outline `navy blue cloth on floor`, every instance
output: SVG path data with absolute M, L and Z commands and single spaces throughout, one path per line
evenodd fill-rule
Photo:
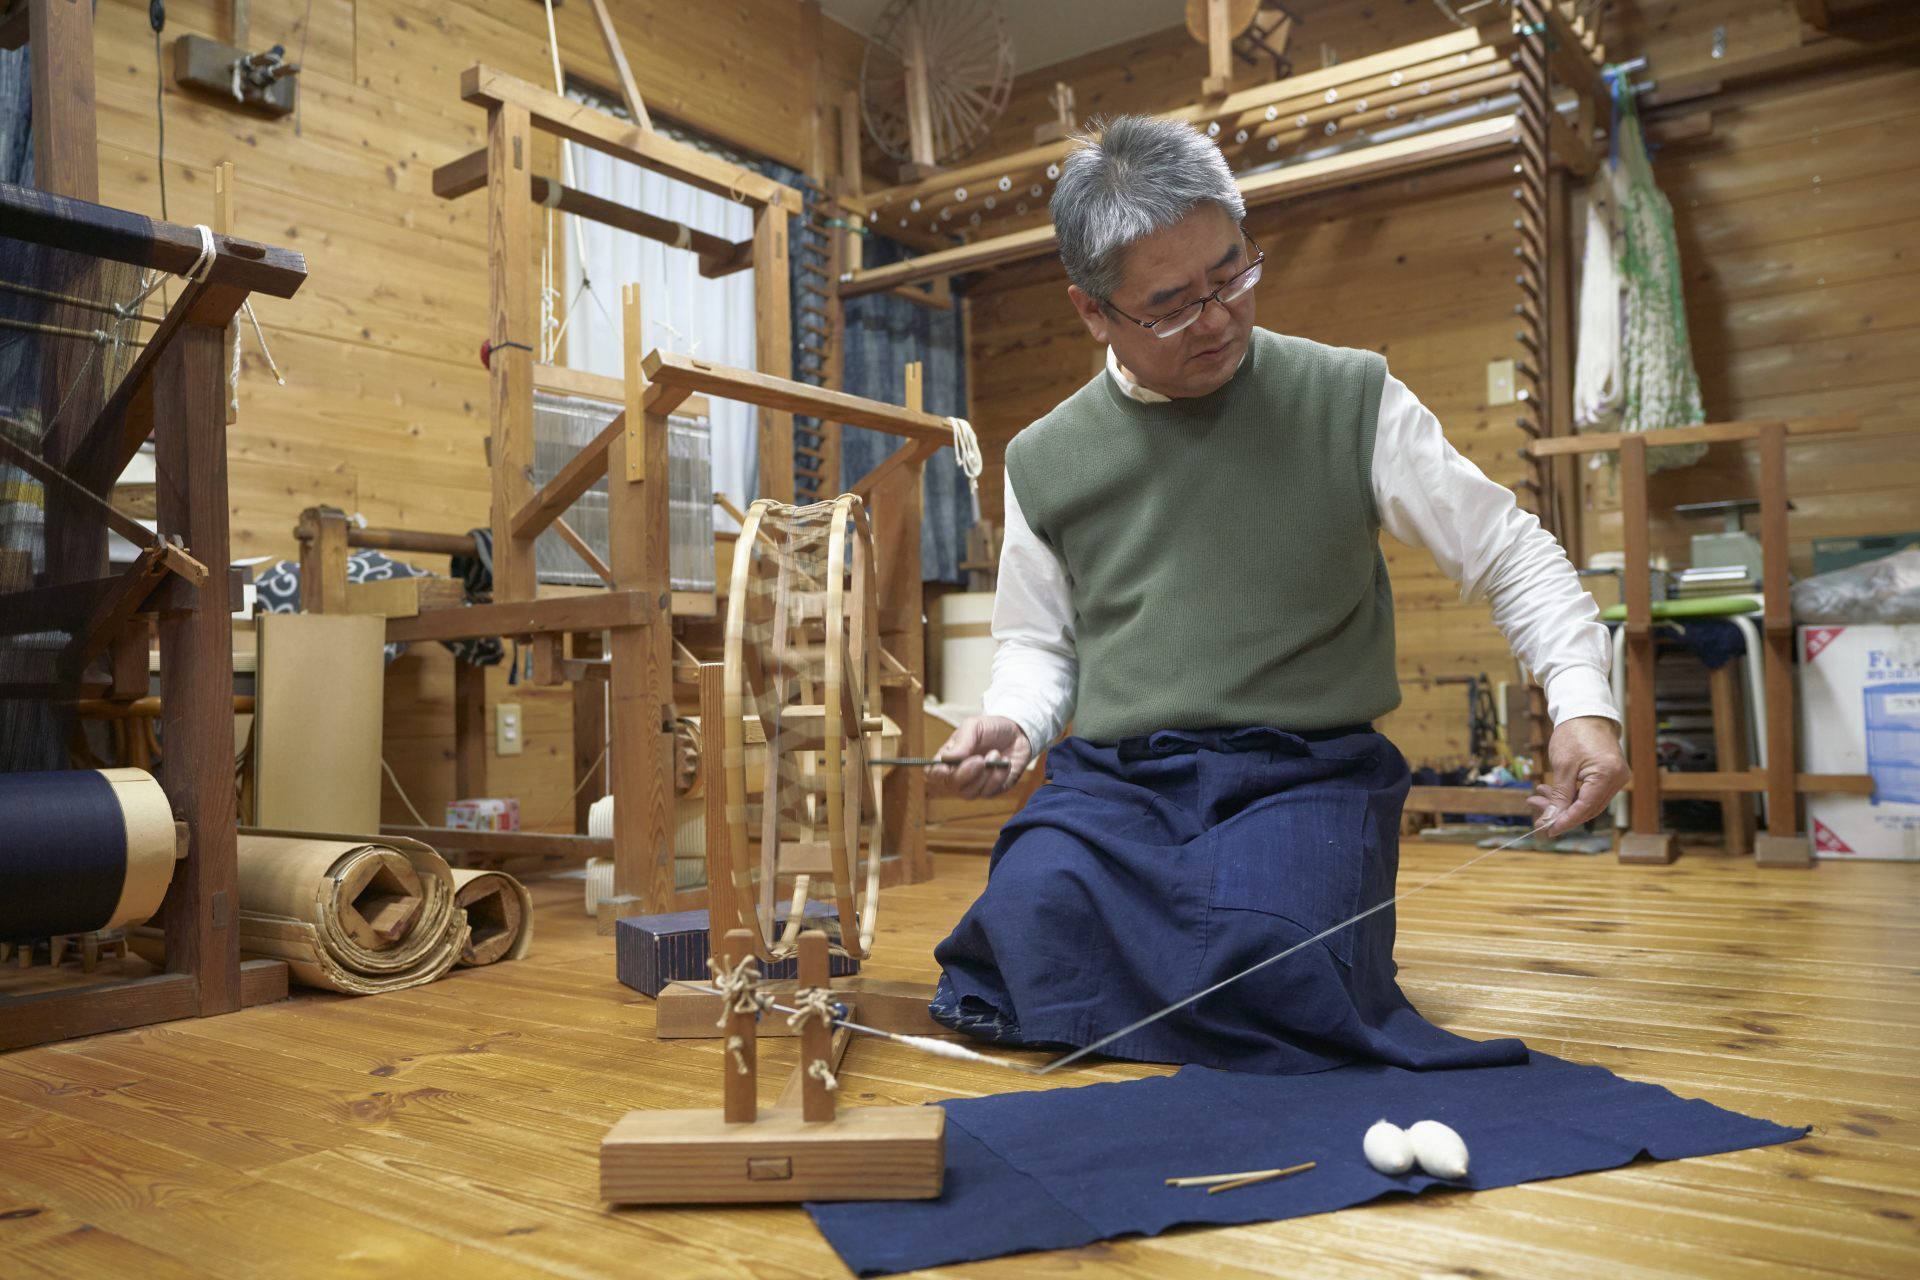
M 1386 737 L 1363 728 L 1302 735 L 1269 728 L 1158 733 L 1107 747 L 1071 737 L 1048 751 L 1048 781 L 1004 828 L 993 852 L 987 888 L 934 955 L 943 968 L 931 1014 L 954 1030 L 1005 1043 L 1080 1047 L 1243 970 L 1394 894 L 1400 815 L 1410 779 L 1405 759 Z M 1267 1073 L 1309 1073 L 1363 1060 L 1420 1069 L 1522 1062 L 1526 1049 L 1516 1040 L 1474 1042 L 1438 1029 L 1413 1009 L 1394 981 L 1394 911 L 1389 908 L 1101 1050 L 1108 1056 Z
M 1123 1235 L 1153 1235 L 1184 1224 L 1237 1224 L 1311 1215 L 1438 1187 L 1492 1188 L 1623 1165 L 1643 1156 L 1665 1161 L 1793 1141 L 1808 1130 L 1786 1127 L 1536 1052 L 1521 1064 L 1470 1070 L 1425 1072 L 1361 1064 L 1306 1076 L 1261 1076 L 1187 1067 L 1172 1077 L 949 1101 L 945 1190 L 939 1199 L 806 1205 L 831 1247 L 859 1275 L 887 1274 L 1035 1250 L 1077 1247 Z M 1381 1117 L 1406 1127 L 1421 1119 L 1437 1119 L 1459 1131 L 1471 1154 L 1468 1180 L 1450 1184 L 1415 1173 L 1394 1177 L 1375 1172 L 1362 1155 L 1363 1132 Z M 1165 1178 L 1287 1167 L 1309 1161 L 1317 1167 L 1284 1179 L 1209 1196 L 1203 1188 L 1166 1188 Z

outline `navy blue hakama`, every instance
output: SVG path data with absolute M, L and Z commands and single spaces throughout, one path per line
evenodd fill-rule
M 956 1030 L 1005 1043 L 1081 1047 L 1282 951 L 1395 893 L 1398 823 L 1410 780 L 1406 761 L 1386 737 L 1364 728 L 1302 735 L 1269 728 L 1160 732 L 1107 747 L 1070 737 L 1048 752 L 1048 781 L 1004 828 L 993 850 L 987 889 L 934 954 L 944 969 L 931 1013 Z M 1110 1057 L 1295 1075 L 1366 1060 L 1415 1070 L 1524 1063 L 1528 1052 L 1519 1040 L 1471 1041 L 1434 1027 L 1413 1008 L 1394 981 L 1394 910 L 1390 907 L 1102 1049 Z

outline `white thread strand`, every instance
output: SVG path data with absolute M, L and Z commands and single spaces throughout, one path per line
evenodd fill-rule
M 263 329 L 253 309 L 250 298 L 242 304 L 242 308 L 253 328 L 264 359 L 277 384 L 283 387 L 287 384 L 271 354 Z M 237 386 L 238 366 L 238 340 L 236 336 L 236 357 L 235 380 Z
M 237 416 L 239 406 L 238 391 L 242 360 L 242 332 L 239 324 L 233 324 L 231 328 L 232 336 L 232 346 L 229 379 L 229 407 L 231 412 Z
M 983 459 L 976 433 L 968 421 L 957 416 L 948 416 L 946 421 L 952 432 L 956 463 L 969 482 L 975 520 L 979 515 L 979 479 L 983 469 Z
M 201 241 L 201 252 L 195 262 L 185 274 L 186 278 L 195 283 L 203 282 L 217 259 L 217 250 L 212 229 L 207 224 L 195 224 Z

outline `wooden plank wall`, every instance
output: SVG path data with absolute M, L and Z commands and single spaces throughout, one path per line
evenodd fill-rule
M 1911 141 L 1920 122 L 1920 67 L 1910 53 L 1740 94 L 1714 111 L 1712 135 L 1668 145 L 1656 157 L 1656 173 L 1674 209 L 1691 335 L 1708 417 L 1723 420 L 1850 411 L 1860 415 L 1860 432 L 1789 450 L 1791 568 L 1798 576 L 1810 572 L 1812 539 L 1920 529 L 1920 369 L 1913 356 L 1920 334 L 1920 154 Z M 1710 28 L 1727 25 L 1729 61 L 1791 44 L 1797 28 L 1776 6 L 1742 4 L 1718 14 L 1687 14 L 1685 29 L 1659 28 L 1646 32 L 1664 76 L 1712 68 Z M 1689 536 L 1711 527 L 1672 517 L 1674 504 L 1759 494 L 1758 452 L 1718 445 L 1695 467 L 1652 477 L 1653 549 L 1684 558 Z M 1589 546 L 1619 546 L 1619 512 L 1611 471 L 1598 471 L 1588 493 Z
M 1906 282 L 1920 250 L 1920 159 L 1909 144 L 1920 76 L 1910 63 L 1763 90 L 1717 113 L 1713 137 L 1667 148 L 1658 172 L 1677 210 L 1691 324 L 1709 413 L 1718 419 L 1858 407 L 1869 435 L 1795 450 L 1795 569 L 1805 570 L 1810 537 L 1920 527 L 1920 449 L 1914 448 L 1914 291 Z M 1456 446 L 1503 483 L 1521 479 L 1512 409 L 1485 405 L 1486 362 L 1514 355 L 1510 185 L 1498 174 L 1414 180 L 1364 196 L 1340 195 L 1255 213 L 1249 224 L 1272 264 L 1259 291 L 1260 323 L 1321 341 L 1376 349 L 1439 416 Z M 995 276 L 973 296 L 974 409 L 988 463 L 982 502 L 998 515 L 1004 442 L 1089 377 L 1099 355 L 1068 307 L 1058 266 L 1041 264 Z M 1384 540 L 1397 599 L 1404 706 L 1383 725 L 1415 763 L 1457 760 L 1468 746 L 1463 691 L 1422 682 L 1433 676 L 1480 672 L 1510 680 L 1514 664 L 1481 605 L 1465 605 L 1426 555 Z M 1791 0 L 1621 1 L 1607 35 L 1611 57 L 1648 53 L 1659 76 L 1676 77 L 1793 46 L 1801 35 Z M 1099 111 L 1162 110 L 1192 99 L 1206 66 L 1202 48 L 1178 28 L 1020 77 L 996 142 L 1006 151 L 1026 144 L 1056 78 L 1074 84 L 1083 119 Z M 1444 18 L 1428 3 L 1378 5 L 1303 4 L 1296 69 L 1322 66 L 1322 44 L 1344 61 L 1447 30 Z M 1757 491 L 1757 465 L 1734 450 L 1718 450 L 1689 474 L 1657 482 L 1654 506 Z M 1618 516 L 1607 471 L 1592 474 L 1587 506 L 1590 547 L 1618 546 Z M 1683 544 L 1687 531 L 1667 524 L 1655 533 L 1660 545 Z M 1727 28 L 1725 60 L 1711 57 L 1714 27 Z
M 483 143 L 484 113 L 459 101 L 459 73 L 478 60 L 543 85 L 552 77 L 542 4 L 529 0 L 312 0 L 310 35 L 300 29 L 307 0 L 253 0 L 252 45 L 285 44 L 289 59 L 303 58 L 301 121 L 263 119 L 177 89 L 171 78 L 172 41 L 185 32 L 228 38 L 225 0 L 177 0 L 168 6 L 164 81 L 168 211 L 175 222 L 211 220 L 213 165 L 224 159 L 236 164 L 238 233 L 304 251 L 311 277 L 295 299 L 257 307 L 289 386 L 275 387 L 248 336 L 239 420 L 231 432 L 233 554 L 294 556 L 292 529 L 301 508 L 320 502 L 363 513 L 370 523 L 459 532 L 488 522 L 486 377 L 477 359 L 487 298 L 483 198 L 444 202 L 431 195 L 431 169 Z M 624 0 L 610 6 L 651 111 L 791 165 L 807 166 L 811 139 L 811 67 L 801 58 L 804 7 L 785 0 L 736 0 L 695 6 L 654 0 Z M 154 43 L 144 2 L 101 0 L 95 28 L 103 201 L 157 216 Z M 430 822 L 452 796 L 451 665 L 439 646 L 422 646 L 395 664 L 387 690 L 387 756 Z M 529 825 L 560 809 L 552 829 L 571 830 L 572 753 L 568 691 L 506 687 L 504 668 L 489 675 L 489 700 L 523 704 L 527 753 L 491 762 L 494 793 L 518 796 Z M 610 83 L 613 75 L 588 4 L 556 7 L 562 58 L 569 68 Z M 859 43 L 829 22 L 820 48 L 834 78 L 851 81 Z M 392 787 L 386 789 L 385 818 L 408 821 Z M 599 282 L 612 306 L 619 282 Z

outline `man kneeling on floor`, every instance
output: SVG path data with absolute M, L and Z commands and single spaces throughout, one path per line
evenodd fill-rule
M 1555 782 L 1532 801 L 1555 833 L 1592 819 L 1627 779 L 1607 677 L 1607 635 L 1560 546 L 1512 497 L 1448 445 L 1439 422 L 1373 352 L 1329 347 L 1254 326 L 1264 255 L 1242 226 L 1245 206 L 1218 148 L 1185 124 L 1130 116 L 1069 157 L 1051 203 L 1072 304 L 1095 340 L 1108 345 L 1107 369 L 1013 439 L 1006 450 L 1005 534 L 992 627 L 998 644 L 983 715 L 965 721 L 941 750 L 932 785 L 971 798 L 1002 792 L 1072 718 L 1076 732 L 1048 752 L 1048 782 L 1000 834 L 985 892 L 935 953 L 943 969 L 932 1014 L 954 1029 L 1009 1043 L 1082 1047 L 1393 895 L 1408 765 L 1371 722 L 1397 707 L 1393 602 L 1378 534 L 1427 550 L 1470 597 L 1490 599 L 1493 619 L 1545 691 L 1554 724 L 1548 754 Z M 1106 1047 L 1113 1057 L 1301 1073 L 1362 1059 L 1416 1068 L 1503 1064 L 1525 1058 L 1519 1041 L 1472 1042 L 1438 1029 L 1414 1011 L 1395 983 L 1391 908 Z

